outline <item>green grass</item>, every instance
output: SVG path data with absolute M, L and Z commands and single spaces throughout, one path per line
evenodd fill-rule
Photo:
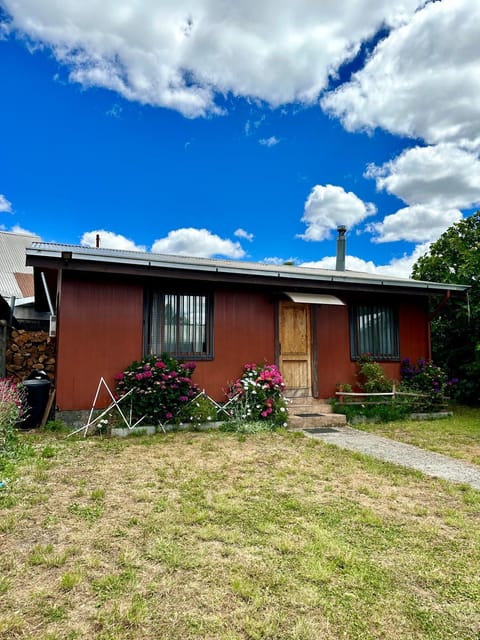
M 402 420 L 384 423 L 363 423 L 354 426 L 356 428 L 375 433 L 424 448 L 468 461 L 480 466 L 480 409 L 461 407 L 453 407 L 453 416 L 441 419 L 417 421 L 409 420 Z
M 465 486 L 458 486 L 290 433 L 244 435 L 213 433 L 179 433 L 119 441 L 97 438 L 71 440 L 49 433 L 34 435 L 32 456 L 21 460 L 0 498 L 0 638 L 158 640 L 320 640 L 396 640 L 409 637 L 418 640 L 478 640 L 480 628 L 479 536 L 480 493 Z M 45 464 L 44 448 L 55 450 L 55 455 Z M 37 481 L 40 460 L 43 480 Z

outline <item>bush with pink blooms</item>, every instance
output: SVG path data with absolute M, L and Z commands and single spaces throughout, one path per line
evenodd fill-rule
M 287 420 L 286 402 L 283 394 L 285 387 L 282 375 L 275 364 L 263 364 L 249 363 L 244 365 L 242 376 L 231 385 L 228 394 L 229 398 L 233 399 L 229 406 L 235 420 L 267 422 L 273 427 L 280 426 L 286 426 Z
M 28 409 L 26 401 L 26 394 L 24 386 L 6 378 L 0 378 L 0 469 L 2 465 L 1 457 L 10 457 L 14 452 L 17 447 L 18 439 L 16 432 L 16 428 L 19 422 L 26 416 Z
M 173 421 L 182 408 L 189 401 L 199 392 L 198 386 L 190 379 L 196 367 L 194 362 L 182 363 L 164 353 L 161 357 L 153 356 L 134 362 L 121 373 L 115 376 L 117 396 L 121 397 L 126 394 L 129 390 L 134 389 L 130 395 L 132 406 L 132 415 L 137 420 L 145 416 L 142 424 L 151 424 L 155 425 L 169 421 Z M 128 405 L 129 399 L 124 401 Z

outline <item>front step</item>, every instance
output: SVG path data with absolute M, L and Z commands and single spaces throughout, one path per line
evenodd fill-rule
M 296 397 L 294 398 L 288 398 L 289 428 L 296 430 L 312 429 L 322 427 L 340 426 L 346 424 L 346 416 L 342 414 L 334 414 L 331 405 L 322 400 L 311 397 Z

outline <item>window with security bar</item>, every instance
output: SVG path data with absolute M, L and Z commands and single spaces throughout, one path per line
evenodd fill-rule
M 366 354 L 378 360 L 400 360 L 398 314 L 396 307 L 388 305 L 361 305 L 352 306 L 350 316 L 350 335 L 351 355 L 352 359 L 357 359 Z
M 171 294 L 152 292 L 147 297 L 146 348 L 146 355 L 159 355 L 166 353 L 181 359 L 209 359 L 213 356 L 212 343 L 212 326 L 213 312 L 211 299 L 210 295 L 182 294 Z

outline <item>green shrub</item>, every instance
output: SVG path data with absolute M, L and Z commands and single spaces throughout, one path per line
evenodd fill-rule
M 359 370 L 358 375 L 360 388 L 367 393 L 375 393 L 390 392 L 392 391 L 393 381 L 388 379 L 381 365 L 375 361 L 368 355 L 363 355 L 358 362 Z
M 244 364 L 243 374 L 230 387 L 228 395 L 232 402 L 228 405 L 229 412 L 234 423 L 255 422 L 263 422 L 269 424 L 271 429 L 280 426 L 286 426 L 287 420 L 286 402 L 283 393 L 285 386 L 282 376 L 275 364 L 258 365 L 253 363 Z
M 182 406 L 176 416 L 176 422 L 183 424 L 189 424 L 196 428 L 201 424 L 212 422 L 217 420 L 217 408 L 208 397 L 202 393 L 193 398 Z
M 117 392 L 120 397 L 124 395 L 131 389 L 134 391 L 130 394 L 133 418 L 137 420 L 145 416 L 143 423 L 157 424 L 172 421 L 184 405 L 198 393 L 198 386 L 192 382 L 191 378 L 196 366 L 193 362 L 182 363 L 164 353 L 161 357 L 153 356 L 146 358 L 139 362 L 135 361 L 121 373 L 116 376 Z
M 0 457 L 13 457 L 18 447 L 18 438 L 16 430 L 17 424 L 26 416 L 28 409 L 26 401 L 26 392 L 24 387 L 6 378 L 0 378 Z
M 416 410 L 427 411 L 437 410 L 445 405 L 447 399 L 446 394 L 447 390 L 452 383 L 448 381 L 447 376 L 443 369 L 432 362 L 420 358 L 416 364 L 411 362 L 409 358 L 405 358 L 401 365 L 402 389 L 408 391 L 417 392 L 423 396 L 414 401 Z

